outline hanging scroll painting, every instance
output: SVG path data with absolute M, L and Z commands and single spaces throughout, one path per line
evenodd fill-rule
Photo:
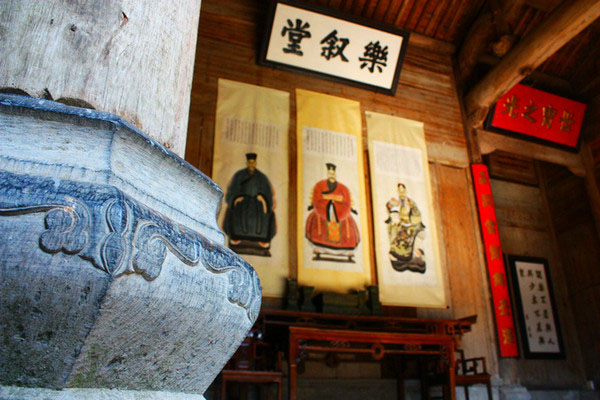
M 426 145 L 422 123 L 401 118 L 372 112 L 366 112 L 367 129 L 368 133 L 376 256 L 380 297 L 381 302 L 388 305 L 430 307 L 446 307 L 443 277 L 438 246 L 436 221 L 433 206 Z
M 319 290 L 339 292 L 344 293 L 351 289 L 362 289 L 371 283 L 370 261 L 362 146 L 362 128 L 359 102 L 323 94 L 296 89 L 297 117 L 297 132 L 298 188 L 297 192 L 298 222 L 298 283 L 305 286 L 313 286 Z
M 227 246 L 240 255 L 254 267 L 260 279 L 264 296 L 283 297 L 286 279 L 288 275 L 289 257 L 288 232 L 288 151 L 289 93 L 219 78 L 213 162 L 213 178 L 225 192 L 219 222 L 227 237 Z

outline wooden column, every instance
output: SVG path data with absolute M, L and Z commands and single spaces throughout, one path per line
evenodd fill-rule
M 579 33 L 600 16 L 600 0 L 576 0 L 574 1 L 566 1 L 556 9 L 532 32 L 523 39 L 498 63 L 496 67 L 485 76 L 466 96 L 466 107 L 470 127 L 480 127 L 489 106 L 553 54 L 561 47 Z
M 20 89 L 32 96 L 90 105 L 95 109 L 120 115 L 182 157 L 185 149 L 190 96 L 200 8 L 200 0 L 148 1 L 121 0 L 92 2 L 82 0 L 64 1 L 57 0 L 25 2 L 17 0 L 0 1 L 0 35 L 2 42 L 0 49 L 0 88 Z

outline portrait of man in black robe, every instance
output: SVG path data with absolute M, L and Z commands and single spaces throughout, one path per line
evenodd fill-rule
M 256 168 L 257 162 L 257 153 L 246 153 L 246 168 L 237 171 L 233 176 L 227 188 L 225 199 L 227 206 L 224 223 L 224 230 L 229 238 L 229 247 L 237 253 L 264 256 L 270 257 L 270 243 L 276 232 L 276 224 L 274 212 L 274 199 L 272 186 L 267 176 Z

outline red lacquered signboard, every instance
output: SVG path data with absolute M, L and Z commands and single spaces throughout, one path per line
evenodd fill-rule
M 500 353 L 501 357 L 519 357 L 519 352 L 516 337 L 515 326 L 508 286 L 504 261 L 501 248 L 496 216 L 487 166 L 480 164 L 472 164 L 473 179 L 477 200 L 480 223 L 488 268 L 488 275 L 492 296 Z
M 582 103 L 523 85 L 518 84 L 498 100 L 490 112 L 486 121 L 486 129 L 498 132 L 516 135 L 528 139 L 574 151 L 578 150 L 580 136 L 586 105 Z

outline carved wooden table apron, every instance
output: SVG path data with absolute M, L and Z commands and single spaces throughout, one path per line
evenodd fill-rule
M 378 360 L 389 354 L 438 355 L 448 373 L 448 378 L 444 398 L 455 400 L 455 382 L 454 359 L 455 341 L 453 335 L 438 334 L 404 333 L 373 331 L 364 331 L 312 328 L 289 326 L 289 400 L 296 400 L 297 378 L 297 363 L 309 352 L 327 352 L 363 354 L 370 354 Z

